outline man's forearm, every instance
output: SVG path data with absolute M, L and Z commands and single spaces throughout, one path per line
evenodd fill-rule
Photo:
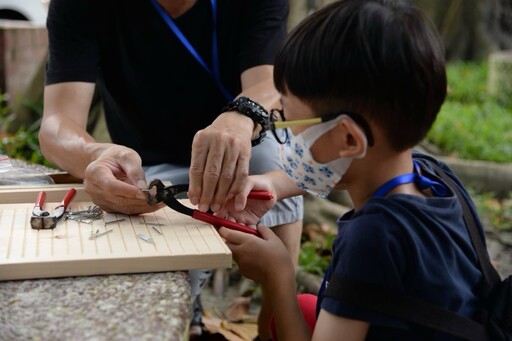
M 249 69 L 242 74 L 242 91 L 239 96 L 246 96 L 257 102 L 262 106 L 269 111 L 274 108 L 277 108 L 280 104 L 280 95 L 275 88 L 273 81 L 273 66 L 269 65 L 262 65 Z
M 269 112 L 272 109 L 280 107 L 280 95 L 275 88 L 273 81 L 273 65 L 260 65 L 247 70 L 243 72 L 241 77 L 242 87 L 242 91 L 237 97 L 243 96 L 247 97 L 256 102 Z M 252 140 L 256 139 L 259 135 L 261 128 L 258 124 L 254 125 Z
M 80 127 L 77 127 L 75 123 L 64 120 L 57 116 L 50 116 L 43 119 L 39 135 L 40 146 L 43 154 L 49 161 L 55 164 L 60 168 L 79 178 L 84 178 L 85 167 L 94 159 L 94 155 L 100 146 L 94 141 L 93 137 Z
M 96 157 L 98 150 L 102 148 L 101 144 L 96 144 L 94 139 L 86 130 L 88 114 L 94 91 L 94 84 L 82 82 L 70 82 L 44 86 L 44 109 L 39 136 L 40 146 L 44 156 L 60 168 L 67 171 L 76 177 L 83 178 L 86 166 Z

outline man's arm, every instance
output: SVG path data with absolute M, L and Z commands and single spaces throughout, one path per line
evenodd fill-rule
M 235 111 L 223 113 L 208 127 L 196 133 L 192 147 L 192 157 L 189 176 L 190 182 L 188 194 L 193 205 L 198 205 L 201 211 L 205 211 L 209 208 L 216 212 L 222 206 L 226 199 L 232 198 L 242 190 L 249 172 L 249 160 L 251 156 L 251 141 L 259 135 L 260 126 L 255 124 L 251 119 Z M 242 90 L 239 96 L 245 96 L 262 105 L 267 111 L 278 106 L 280 96 L 273 84 L 273 65 L 260 65 L 244 71 L 241 76 Z
M 46 86 L 44 92 L 44 108 L 39 137 L 40 145 L 43 153 L 47 159 L 66 171 L 79 178 L 84 178 L 86 166 L 95 158 L 86 150 L 88 145 L 94 143 L 93 137 L 86 132 L 86 127 L 89 108 L 92 100 L 94 89 L 94 83 L 73 82 L 71 83 L 63 83 Z M 74 158 L 69 156 L 74 154 Z
M 61 168 L 80 178 L 84 179 L 85 190 L 91 197 L 95 203 L 107 211 L 120 212 L 128 214 L 136 214 L 154 211 L 162 206 L 159 205 L 151 206 L 146 203 L 145 196 L 139 189 L 146 188 L 146 183 L 144 173 L 142 169 L 140 156 L 130 148 L 108 143 L 97 143 L 86 130 L 87 119 L 94 90 L 94 84 L 83 82 L 65 82 L 46 86 L 44 93 L 44 107 L 39 138 L 41 149 L 46 158 Z
M 243 72 L 241 76 L 242 84 L 242 92 L 239 96 L 246 96 L 254 100 L 268 110 L 275 108 L 279 103 L 280 95 L 275 88 L 273 81 L 273 71 L 274 67 L 271 65 L 262 65 L 254 67 Z

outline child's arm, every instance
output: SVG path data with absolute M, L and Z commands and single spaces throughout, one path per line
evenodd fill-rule
M 289 197 L 304 194 L 304 191 L 297 187 L 293 181 L 288 176 L 285 172 L 279 170 L 259 175 L 249 176 L 243 190 L 234 198 L 229 199 L 219 211 L 215 212 L 217 216 L 225 217 L 240 223 L 255 227 L 263 215 L 274 206 L 277 201 Z M 272 195 L 272 200 L 248 199 L 250 191 L 263 191 L 270 192 Z
M 286 248 L 277 236 L 268 228 L 261 226 L 258 229 L 263 238 L 226 228 L 220 228 L 219 232 L 232 252 L 235 260 L 238 264 L 242 275 L 255 281 L 261 285 L 272 305 L 276 326 L 278 340 L 320 340 L 324 341 L 337 340 L 360 341 L 365 340 L 369 326 L 367 322 L 348 319 L 327 312 L 322 310 L 316 324 L 313 337 L 304 319 L 297 300 L 295 272 Z
M 315 327 L 313 340 L 320 340 L 324 341 L 337 340 L 361 341 L 365 340 L 368 332 L 369 323 L 364 321 L 354 320 L 335 315 L 323 310 L 321 310 Z
M 235 197 L 235 207 L 240 210 L 244 208 L 246 204 L 248 193 L 252 190 L 263 190 L 271 192 L 277 201 L 285 198 L 305 194 L 305 191 L 299 188 L 285 172 L 281 170 L 276 170 L 260 175 L 249 176 L 244 190 Z
M 287 249 L 278 237 L 268 228 L 260 226 L 258 229 L 263 238 L 224 228 L 219 229 L 219 233 L 225 240 L 239 266 L 241 274 L 260 283 L 272 306 L 276 321 L 279 340 L 291 340 L 298 341 L 311 339 L 311 334 L 307 325 L 302 316 L 297 300 L 295 283 L 295 271 Z

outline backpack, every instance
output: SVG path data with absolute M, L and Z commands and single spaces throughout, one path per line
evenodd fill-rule
M 432 161 L 431 165 L 459 199 L 464 213 L 464 219 L 484 277 L 481 293 L 484 303 L 475 319 L 471 319 L 431 303 L 408 296 L 396 291 L 357 281 L 353 279 L 332 275 L 323 295 L 340 299 L 352 304 L 387 314 L 411 323 L 434 329 L 463 339 L 478 341 L 486 340 L 499 341 L 503 340 L 512 341 L 512 274 L 502 280 L 491 262 L 475 222 L 476 217 L 472 214 L 469 205 L 463 197 L 453 179 L 436 163 Z

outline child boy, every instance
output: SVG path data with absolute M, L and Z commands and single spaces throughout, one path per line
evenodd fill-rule
M 282 96 L 282 113 L 287 120 L 276 125 L 294 127 L 275 132 L 282 143 L 282 162 L 287 174 L 278 171 L 251 178 L 247 191 L 253 188 L 269 190 L 278 198 L 294 195 L 302 190 L 324 197 L 334 189 L 347 189 L 355 208 L 338 219 L 339 232 L 334 242 L 332 260 L 323 286 L 318 295 L 316 322 L 306 324 L 295 294 L 295 272 L 285 248 L 276 236 L 266 227 L 258 227 L 263 239 L 221 227 L 220 233 L 232 251 L 243 275 L 260 282 L 273 303 L 278 340 L 395 340 L 452 339 L 449 335 L 408 323 L 385 313 L 374 311 L 324 294 L 325 288 L 340 278 L 390 289 L 442 307 L 467 317 L 473 317 L 479 304 L 478 293 L 482 275 L 464 223 L 460 204 L 454 194 L 433 171 L 431 164 L 437 161 L 428 156 L 413 152 L 413 147 L 423 139 L 435 120 L 445 98 L 447 89 L 443 48 L 435 29 L 416 8 L 404 2 L 389 0 L 342 0 L 319 10 L 296 27 L 278 53 L 275 62 L 274 81 Z M 263 202 L 245 201 L 242 193 L 224 209 L 234 219 L 252 226 L 267 208 Z M 467 193 L 457 180 L 463 195 L 469 200 Z M 451 176 L 457 179 L 446 166 L 442 165 Z

